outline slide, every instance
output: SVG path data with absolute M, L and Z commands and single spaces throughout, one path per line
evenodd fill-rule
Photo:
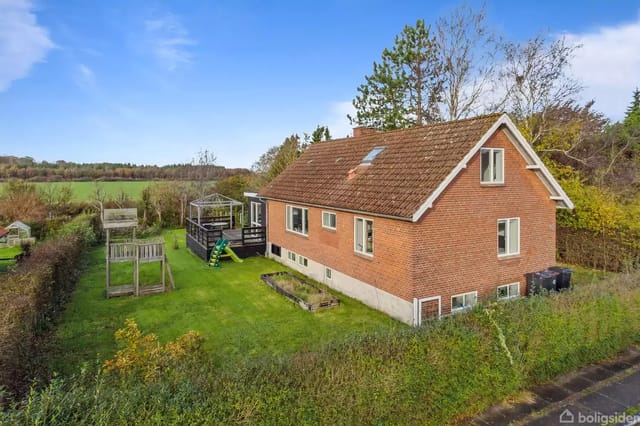
M 243 262 L 243 260 L 237 256 L 233 250 L 228 246 L 227 245 L 224 249 L 224 251 L 234 262 L 241 263 Z

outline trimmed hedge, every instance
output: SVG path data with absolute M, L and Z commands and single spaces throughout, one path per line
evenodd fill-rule
M 43 390 L 33 390 L 25 401 L 0 414 L 0 423 L 95 424 L 197 424 L 225 423 L 297 424 L 439 424 L 452 422 L 481 411 L 488 406 L 527 387 L 547 380 L 557 375 L 614 355 L 621 350 L 640 341 L 640 275 L 626 275 L 595 285 L 580 287 L 573 292 L 480 306 L 469 313 L 429 323 L 419 329 L 407 329 L 374 336 L 354 336 L 349 343 L 331 345 L 320 351 L 248 361 L 244 364 L 220 366 L 213 362 L 186 362 L 165 371 L 157 380 L 146 382 L 87 367 L 76 377 L 56 378 Z
M 11 394 L 20 395 L 27 391 L 32 379 L 41 376 L 40 355 L 43 349 L 42 338 L 52 325 L 52 321 L 63 308 L 68 296 L 75 286 L 79 274 L 80 260 L 86 246 L 95 240 L 88 216 L 80 216 L 61 228 L 58 233 L 46 241 L 35 246 L 30 255 L 9 271 L 0 275 L 0 339 L 0 391 L 4 386 Z M 3 397 L 0 393 L 0 406 Z

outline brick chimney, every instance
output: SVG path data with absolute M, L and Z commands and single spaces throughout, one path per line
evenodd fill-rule
M 357 127 L 353 128 L 353 137 L 357 137 L 375 134 L 379 131 L 377 129 L 372 127 L 360 126 L 361 127 Z

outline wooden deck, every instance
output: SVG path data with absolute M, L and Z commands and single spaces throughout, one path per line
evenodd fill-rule
M 201 225 L 191 219 L 187 219 L 186 228 L 186 244 L 188 248 L 202 259 L 208 261 L 212 249 L 217 241 L 222 238 L 229 240 L 229 245 L 239 257 L 244 258 L 252 256 L 264 254 L 266 249 L 266 227 L 247 227 L 234 229 L 226 228 L 223 226 L 209 226 Z M 203 224 L 215 224 L 223 222 L 215 218 L 201 218 Z M 227 222 L 228 227 L 231 222 Z

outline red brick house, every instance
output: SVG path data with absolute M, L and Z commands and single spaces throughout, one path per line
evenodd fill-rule
M 315 144 L 308 148 L 300 158 L 259 193 L 266 202 L 268 252 L 271 257 L 323 283 L 407 323 L 419 325 L 422 319 L 464 310 L 476 303 L 478 297 L 512 298 L 525 293 L 525 273 L 547 268 L 555 263 L 556 208 L 573 208 L 573 204 L 507 115 L 496 114 L 403 130 L 379 132 L 369 129 L 354 129 L 354 137 Z

